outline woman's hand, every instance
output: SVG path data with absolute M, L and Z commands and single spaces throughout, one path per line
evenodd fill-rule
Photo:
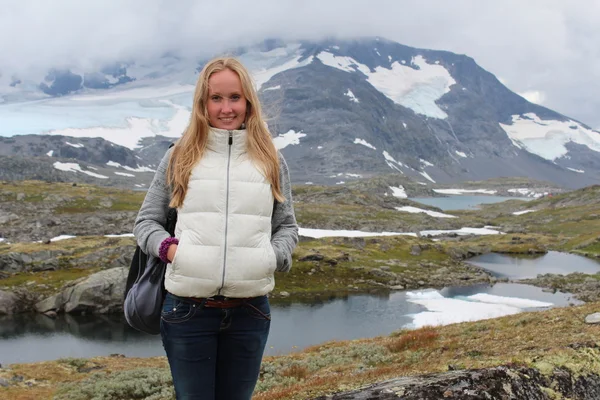
M 170 262 L 172 262 L 175 256 L 178 246 L 177 244 L 171 244 L 168 249 L 167 253 L 167 257 Z

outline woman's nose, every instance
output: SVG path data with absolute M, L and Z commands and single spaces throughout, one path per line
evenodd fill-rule
M 227 113 L 232 111 L 231 103 L 229 99 L 224 99 L 222 103 L 222 107 L 221 111 L 224 113 Z

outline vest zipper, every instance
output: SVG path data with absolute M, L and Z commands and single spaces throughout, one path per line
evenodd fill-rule
M 227 252 L 228 219 L 229 198 L 230 182 L 230 167 L 231 155 L 233 140 L 233 132 L 229 130 L 228 147 L 227 171 L 226 190 L 226 197 L 225 218 L 224 241 L 223 269 L 222 276 L 222 281 L 221 286 L 218 291 L 219 296 L 224 286 L 225 274 L 226 270 Z

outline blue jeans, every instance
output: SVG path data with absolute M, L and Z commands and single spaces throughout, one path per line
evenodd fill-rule
M 178 400 L 198 399 L 207 400 L 250 400 L 259 375 L 261 362 L 270 327 L 270 307 L 266 295 L 247 300 L 247 304 L 233 308 L 205 308 L 204 303 L 176 296 L 168 293 L 163 304 L 161 320 L 161 336 L 170 367 L 176 394 Z

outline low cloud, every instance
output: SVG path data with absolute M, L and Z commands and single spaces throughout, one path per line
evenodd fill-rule
M 468 55 L 489 71 L 502 77 L 508 88 L 520 93 L 541 93 L 544 105 L 594 126 L 600 126 L 600 97 L 600 23 L 600 2 L 593 0 L 579 0 L 576 5 L 560 0 L 505 0 L 501 1 L 459 0 L 404 1 L 306 0 L 301 2 L 289 0 L 256 0 L 252 2 L 228 0 L 216 2 L 189 0 L 125 0 L 118 2 L 99 0 L 59 0 L 48 2 L 41 0 L 21 0 L 4 4 L 0 19 L 0 68 L 2 84 L 13 77 L 34 77 L 42 79 L 49 67 L 66 67 L 86 71 L 115 61 L 148 60 L 167 54 L 193 59 L 209 56 L 228 48 L 249 45 L 268 37 L 289 40 L 322 38 L 326 36 L 350 37 L 365 36 L 382 36 L 409 46 L 446 50 Z

